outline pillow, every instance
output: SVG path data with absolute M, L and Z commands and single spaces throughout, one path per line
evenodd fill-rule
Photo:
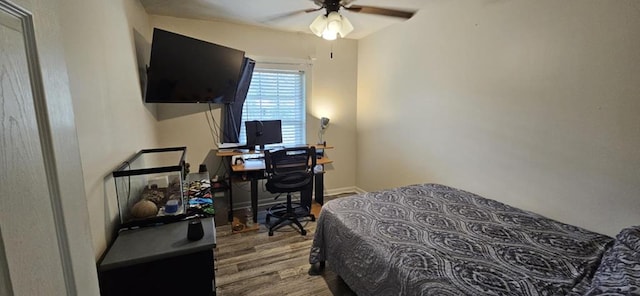
M 623 229 L 617 236 L 612 247 L 605 252 L 589 286 L 583 295 L 599 295 L 603 294 L 610 295 L 636 295 L 640 294 L 640 226 L 637 226 Z
M 640 226 L 634 226 L 636 227 L 631 227 L 623 229 L 616 237 L 616 242 L 620 241 L 619 242 L 625 245 L 630 249 L 634 251 L 640 253 Z

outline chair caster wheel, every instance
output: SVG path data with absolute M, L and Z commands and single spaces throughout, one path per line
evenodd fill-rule
M 301 230 L 301 235 L 303 235 L 303 236 L 307 234 L 306 230 Z
M 273 236 L 273 231 L 269 231 L 268 234 L 269 236 Z

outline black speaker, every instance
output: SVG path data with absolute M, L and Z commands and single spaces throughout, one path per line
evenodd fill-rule
M 188 240 L 192 241 L 196 241 L 202 239 L 204 235 L 203 227 L 201 222 L 200 219 L 193 219 L 195 220 L 190 220 L 188 224 L 188 231 L 187 236 Z

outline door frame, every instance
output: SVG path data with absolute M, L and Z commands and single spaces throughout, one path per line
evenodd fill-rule
M 61 32 L 58 21 L 60 14 L 56 11 L 61 4 L 56 0 L 0 0 L 0 11 L 20 20 L 20 26 L 23 36 L 33 102 L 48 190 L 49 206 L 37 207 L 39 211 L 50 211 L 53 216 L 53 224 L 51 228 L 55 233 L 65 289 L 68 295 L 91 295 L 99 293 L 95 259 L 89 227 L 88 209 L 84 188 L 78 143 L 64 55 Z M 0 228 L 0 292 L 14 294 L 7 258 L 12 255 L 6 253 L 5 242 Z M 34 14 L 39 18 L 34 20 Z

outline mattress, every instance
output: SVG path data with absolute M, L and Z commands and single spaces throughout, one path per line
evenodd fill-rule
M 438 184 L 420 184 L 341 198 L 326 202 L 321 211 L 310 255 L 310 264 L 327 261 L 332 270 L 336 271 L 357 295 L 565 295 L 578 283 L 588 281 L 598 266 L 600 259 L 613 240 L 609 237 L 557 221 L 464 191 Z

